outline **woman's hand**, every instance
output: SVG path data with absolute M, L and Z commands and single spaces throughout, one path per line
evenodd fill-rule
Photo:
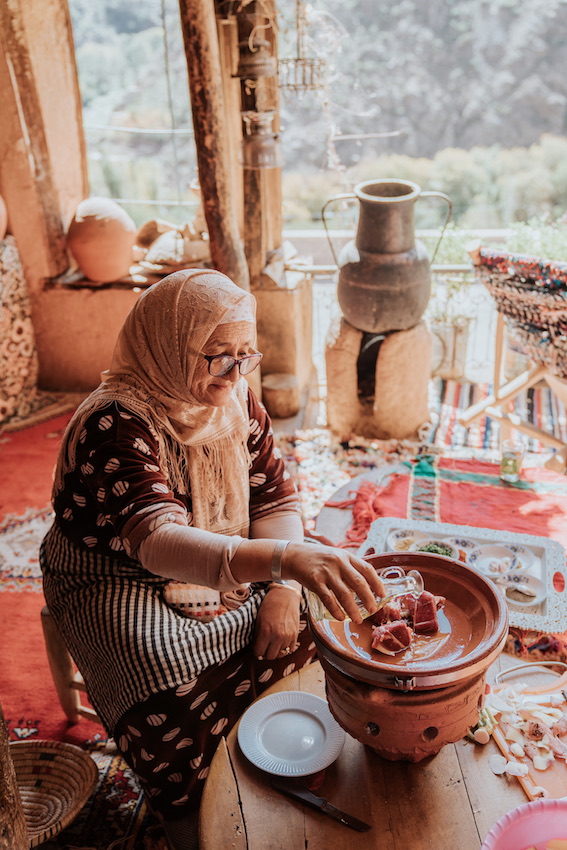
M 345 619 L 345 614 L 358 624 L 363 620 L 356 604 L 353 594 L 357 595 L 369 613 L 374 613 L 377 609 L 376 596 L 381 597 L 385 596 L 385 588 L 375 570 L 370 564 L 358 557 L 343 550 L 328 546 L 300 543 L 290 543 L 285 550 L 282 561 L 282 574 L 287 579 L 295 579 L 318 596 L 332 616 L 339 620 Z
M 257 657 L 274 660 L 295 649 L 299 632 L 301 598 L 299 594 L 285 588 L 272 587 L 267 592 L 258 612 L 255 631 L 254 652 Z

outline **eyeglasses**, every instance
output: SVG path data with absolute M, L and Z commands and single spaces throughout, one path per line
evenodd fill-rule
M 264 355 L 258 352 L 238 359 L 228 355 L 201 355 L 208 363 L 208 371 L 210 375 L 217 377 L 225 376 L 238 364 L 240 375 L 248 375 L 257 368 L 263 356 Z

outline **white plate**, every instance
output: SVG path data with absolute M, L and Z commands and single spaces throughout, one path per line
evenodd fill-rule
M 523 573 L 528 569 L 523 563 L 519 556 L 510 547 L 497 544 L 487 544 L 473 549 L 467 556 L 467 563 L 487 576 L 495 579 L 505 572 Z
M 416 541 L 410 548 L 409 552 L 417 552 L 422 551 L 422 546 L 433 545 L 446 548 L 451 550 L 450 554 L 444 555 L 444 557 L 449 557 L 458 560 L 459 558 L 459 552 L 447 539 L 440 537 L 435 538 L 429 537 Z M 431 553 L 434 554 L 441 554 L 439 553 Z
M 496 585 L 501 589 L 506 599 L 509 604 L 520 608 L 524 608 L 540 604 L 546 599 L 547 593 L 545 585 L 541 580 L 532 575 L 528 574 L 509 573 L 495 580 Z M 535 596 L 529 596 L 525 594 L 518 594 L 516 588 L 524 587 L 532 592 Z
M 263 697 L 252 704 L 242 716 L 238 729 L 238 742 L 243 753 L 256 766 L 271 774 L 295 777 L 308 775 L 328 767 L 338 756 L 344 744 L 345 732 L 333 718 L 326 700 L 311 694 L 298 691 L 282 691 Z
M 406 551 L 413 542 L 426 538 L 428 536 L 425 532 L 409 529 L 397 529 L 389 534 L 386 541 L 389 549 L 393 551 Z M 409 543 L 406 541 L 412 541 Z

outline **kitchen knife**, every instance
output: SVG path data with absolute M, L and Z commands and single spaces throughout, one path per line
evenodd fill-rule
M 334 806 L 324 798 L 316 795 L 305 787 L 277 777 L 272 777 L 271 781 L 272 787 L 286 795 L 298 800 L 319 810 L 347 826 L 360 832 L 368 831 L 372 827 Z

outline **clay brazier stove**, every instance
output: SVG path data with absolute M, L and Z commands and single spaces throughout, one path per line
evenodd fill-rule
M 332 326 L 326 341 L 327 413 L 329 428 L 344 441 L 353 435 L 381 439 L 415 437 L 420 427 L 429 420 L 428 385 L 431 374 L 431 334 L 423 317 L 431 292 L 430 262 L 425 247 L 415 238 L 413 213 L 415 201 L 427 195 L 440 197 L 452 206 L 447 196 L 434 192 L 422 192 L 419 186 L 408 181 L 385 179 L 365 182 L 356 186 L 353 195 L 343 195 L 330 199 L 322 210 L 333 200 L 355 198 L 360 202 L 360 209 L 356 237 L 343 248 L 338 260 L 338 300 L 343 314 Z
M 440 631 L 425 645 L 397 656 L 384 655 L 371 649 L 371 625 L 336 621 L 314 596 L 310 595 L 309 620 L 325 676 L 327 700 L 333 716 L 345 731 L 386 759 L 417 762 L 436 754 L 447 744 L 460 740 L 478 721 L 478 712 L 484 703 L 487 670 L 503 649 L 508 635 L 508 612 L 503 596 L 489 579 L 458 561 L 432 554 L 406 552 L 364 556 L 379 572 L 384 569 L 417 570 L 423 577 L 425 589 L 445 600 L 440 616 Z

